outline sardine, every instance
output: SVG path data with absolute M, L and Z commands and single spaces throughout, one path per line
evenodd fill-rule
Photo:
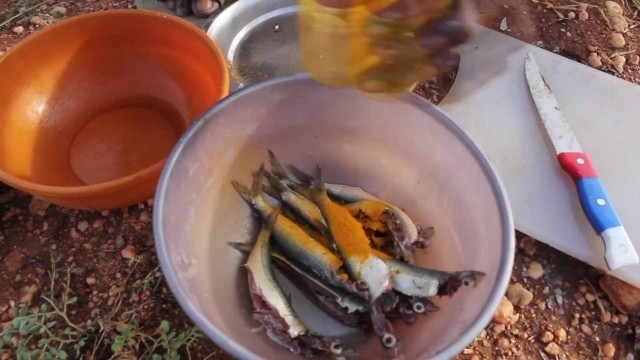
M 337 320 L 348 326 L 355 327 L 364 327 L 369 323 L 368 318 L 368 305 L 363 299 L 327 285 L 314 275 L 296 265 L 272 248 L 271 253 L 272 263 L 294 284 L 309 298 L 317 305 Z M 253 248 L 253 244 L 247 243 L 232 242 L 228 244 L 240 252 L 246 254 L 250 253 Z
M 271 185 L 279 194 L 282 201 L 293 209 L 310 225 L 317 231 L 322 233 L 326 231 L 327 228 L 320 209 L 310 200 L 289 188 L 280 178 L 266 171 L 264 173 L 265 177 Z M 277 161 L 271 151 L 268 152 L 272 161 Z
M 336 358 L 343 358 L 347 355 L 354 356 L 356 351 L 347 347 L 336 340 L 321 336 L 309 330 L 298 317 L 274 276 L 271 259 L 270 242 L 271 234 L 279 216 L 279 209 L 275 209 L 272 213 L 268 215 L 255 243 L 248 257 L 246 264 L 251 298 L 254 306 L 254 318 L 260 322 L 270 338 L 294 353 L 307 356 L 314 355 L 324 355 L 329 354 Z
M 340 258 L 307 234 L 304 230 L 291 220 L 280 213 L 273 229 L 274 243 L 282 252 L 285 256 L 293 261 L 299 266 L 313 273 L 330 285 L 350 291 L 355 291 L 355 285 L 349 279 L 348 275 L 343 270 L 343 262 Z M 261 190 L 262 186 L 261 176 L 255 176 L 251 190 L 236 181 L 232 181 L 232 185 L 245 201 L 249 203 L 264 219 L 273 211 L 273 206 L 266 201 Z
M 388 255 L 376 250 L 373 250 L 376 255 L 383 260 L 390 270 L 391 274 L 393 289 L 405 295 L 419 297 L 423 298 L 435 296 L 450 296 L 457 292 L 461 286 L 477 286 L 486 274 L 482 272 L 470 270 L 466 271 L 448 272 L 424 268 L 409 264 L 395 259 Z
M 398 343 L 393 331 L 393 327 L 382 311 L 383 304 L 386 299 L 383 295 L 391 290 L 389 269 L 383 261 L 374 255 L 368 239 L 361 224 L 345 208 L 331 200 L 327 194 L 321 176 L 321 168 L 317 167 L 316 177 L 311 187 L 311 193 L 312 199 L 320 209 L 331 234 L 331 239 L 343 259 L 348 273 L 357 285 L 368 290 L 370 295 L 369 300 L 371 304 L 370 313 L 373 328 L 386 352 L 393 360 L 398 356 L 399 350 Z
M 396 206 L 381 199 L 367 192 L 361 188 L 347 185 L 325 183 L 326 192 L 330 196 L 341 201 L 349 203 L 362 202 L 351 206 L 357 209 L 365 211 L 372 211 L 372 220 L 377 213 L 384 214 L 388 219 L 388 225 L 389 229 L 393 235 L 400 253 L 406 262 L 413 263 L 413 257 L 414 243 L 424 243 L 423 239 L 419 239 L 419 234 L 417 226 L 405 212 Z M 304 185 L 310 185 L 313 181 L 313 177 L 293 165 L 287 165 L 286 168 Z M 290 185 L 293 189 L 300 192 L 305 192 L 300 185 Z
M 318 166 L 316 179 L 311 187 L 313 200 L 320 209 L 329 229 L 332 240 L 344 261 L 345 266 L 352 279 L 364 283 L 370 292 L 372 301 L 390 289 L 389 276 L 389 270 L 383 261 L 374 255 L 368 239 L 360 223 L 344 208 L 329 198 L 326 192 L 321 176 L 320 168 Z

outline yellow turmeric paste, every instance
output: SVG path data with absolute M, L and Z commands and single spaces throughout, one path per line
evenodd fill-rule
M 351 215 L 349 211 L 340 205 L 333 202 L 328 197 L 324 197 L 320 203 L 321 208 L 332 235 L 341 253 L 346 257 L 353 257 L 361 259 L 365 259 L 370 256 L 372 250 L 369 244 L 369 240 L 361 224 Z

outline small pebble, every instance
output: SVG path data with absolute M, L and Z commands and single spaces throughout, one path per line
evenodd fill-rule
M 611 29 L 615 31 L 620 33 L 624 32 L 629 28 L 629 24 L 625 17 L 624 16 L 615 14 L 616 15 L 611 15 L 609 18 L 611 26 Z
M 59 6 L 55 6 L 51 12 L 52 15 L 59 17 L 63 16 L 66 14 L 67 10 L 65 7 Z
M 550 331 L 546 331 L 541 335 L 540 340 L 541 342 L 546 344 L 551 342 L 554 340 L 554 336 Z
M 610 0 L 605 2 L 605 6 L 607 10 L 608 13 L 611 14 L 623 15 L 623 10 L 621 6 L 617 3 L 614 1 L 610 1 Z
M 492 332 L 497 335 L 500 334 L 505 331 L 505 325 L 502 324 L 498 324 L 492 327 Z
M 509 340 L 505 338 L 500 338 L 497 342 L 497 347 L 504 350 L 508 349 L 510 345 Z
M 622 313 L 618 315 L 619 320 L 620 324 L 625 325 L 628 321 L 629 318 L 628 317 L 626 314 L 622 314 Z
M 519 282 L 515 284 L 508 287 L 506 295 L 509 300 L 513 305 L 520 306 L 525 306 L 529 304 L 533 299 L 533 293 L 524 288 Z
M 501 21 L 500 25 L 499 27 L 501 31 L 505 31 L 508 30 L 507 18 L 503 18 Z
M 567 332 L 562 328 L 558 328 L 554 330 L 554 336 L 558 343 L 565 343 L 567 340 Z
M 25 30 L 23 26 L 17 26 L 12 29 L 12 30 L 14 33 L 19 34 L 23 33 L 24 31 Z
M 120 236 L 117 236 L 115 240 L 115 244 L 114 244 L 116 248 L 122 248 L 124 245 L 124 241 L 123 237 L 119 235 Z
M 464 348 L 463 353 L 464 355 L 468 355 L 473 354 L 474 351 L 471 349 L 467 349 L 469 348 L 465 349 Z
M 41 24 L 42 22 L 42 18 L 39 16 L 34 16 L 30 18 L 30 23 L 37 26 Z
M 591 329 L 586 324 L 582 324 L 581 327 L 582 332 L 586 334 L 587 335 L 592 335 L 593 333 Z
M 633 354 L 629 353 L 628 353 L 625 358 L 625 360 L 634 360 L 635 358 Z
M 596 47 L 592 45 L 588 45 L 587 48 L 590 52 L 594 52 L 598 49 Z
M 607 323 L 610 322 L 612 317 L 611 312 L 610 312 L 606 310 L 601 314 L 601 320 L 603 323 Z
M 587 293 L 586 295 L 585 293 L 585 299 L 589 302 L 594 302 L 596 299 L 595 295 L 591 293 Z
M 493 317 L 493 321 L 499 324 L 505 325 L 511 322 L 514 314 L 514 309 L 513 305 L 508 298 L 503 296 L 503 297 L 497 310 Z
M 546 309 L 546 303 L 542 301 L 538 301 L 537 304 L 538 308 L 543 311 Z
M 595 68 L 599 68 L 603 65 L 600 56 L 595 52 L 591 52 L 588 58 L 588 61 L 589 65 Z
M 575 12 L 572 11 L 568 13 L 568 18 L 571 19 L 575 19 L 576 17 L 576 16 Z
M 561 347 L 557 344 L 554 342 L 550 342 L 544 349 L 545 352 L 550 355 L 559 355 L 562 351 Z
M 22 251 L 22 249 L 18 247 L 14 247 L 3 259 L 4 264 L 9 272 L 16 272 L 22 268 L 25 264 L 26 258 Z
M 615 354 L 615 350 L 616 350 L 614 345 L 610 343 L 605 343 L 607 344 L 602 345 L 601 350 L 602 348 L 602 354 L 603 354 L 605 358 L 612 358 Z
M 82 221 L 78 223 L 77 227 L 80 232 L 84 232 L 89 226 L 89 225 L 87 221 Z
M 481 360 L 481 359 L 478 355 L 474 355 L 469 359 L 472 360 Z
M 535 261 L 532 261 L 529 265 L 527 273 L 527 276 L 535 280 L 536 280 L 543 276 L 544 272 L 544 270 L 542 266 L 539 262 Z
M 95 285 L 97 282 L 97 280 L 95 278 L 91 277 L 87 277 L 86 279 L 86 283 L 91 286 L 91 285 Z
M 626 43 L 625 39 L 623 35 L 617 32 L 612 32 L 608 37 L 609 42 L 612 47 L 616 48 L 620 48 L 624 47 Z
M 71 228 L 70 234 L 71 232 L 71 236 L 73 239 L 77 239 L 81 236 L 80 235 L 76 229 L 77 228 Z
M 582 294 L 585 294 L 588 290 L 587 286 L 585 285 L 580 285 L 578 289 Z
M 587 21 L 589 19 L 589 15 L 587 11 L 583 10 L 581 10 L 578 15 L 579 20 L 583 21 Z
M 583 296 L 579 296 L 576 300 L 577 303 L 582 306 L 583 305 L 586 303 L 585 297 Z
M 615 315 L 612 315 L 611 319 L 612 323 L 617 324 L 619 323 L 619 319 L 617 315 L 613 314 Z
M 635 65 L 640 65 L 640 55 L 634 54 L 635 55 L 631 55 L 630 60 L 630 64 Z
M 137 250 L 134 246 L 130 245 L 128 245 L 122 249 L 121 252 L 121 256 L 125 259 L 133 259 L 137 254 Z
M 626 58 L 624 56 L 618 55 L 612 59 L 612 61 L 616 69 L 619 73 L 622 73 L 624 70 L 624 66 L 626 62 Z

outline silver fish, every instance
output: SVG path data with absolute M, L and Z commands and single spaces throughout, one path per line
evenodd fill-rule
M 293 283 L 299 288 L 317 305 L 336 319 L 348 326 L 362 326 L 366 325 L 366 319 L 368 311 L 368 304 L 362 299 L 352 294 L 331 287 L 325 284 L 314 275 L 296 265 L 272 248 L 271 253 L 272 263 Z M 250 253 L 253 248 L 253 244 L 249 243 L 244 243 L 232 242 L 228 244 L 242 253 Z
M 273 231 L 275 244 L 286 257 L 295 261 L 297 265 L 313 273 L 324 281 L 333 286 L 350 291 L 356 291 L 355 287 L 343 270 L 343 261 L 329 249 L 321 245 L 290 219 L 280 214 L 277 218 Z M 251 191 L 245 186 L 236 181 L 232 181 L 233 186 L 243 199 L 251 205 L 264 219 L 273 211 L 273 206 L 265 200 L 262 191 L 262 181 L 260 176 L 255 176 Z
M 249 255 L 246 264 L 251 298 L 254 306 L 254 318 L 260 322 L 270 338 L 296 354 L 308 355 L 329 354 L 336 358 L 343 358 L 348 354 L 352 356 L 356 355 L 354 350 L 345 346 L 338 341 L 324 337 L 314 333 L 307 328 L 298 317 L 274 276 L 272 267 L 270 242 L 271 234 L 279 215 L 279 209 L 275 209 L 267 218 Z
M 375 201 L 386 207 L 385 213 L 389 219 L 389 228 L 405 261 L 413 263 L 413 254 L 414 244 L 420 244 L 427 241 L 420 238 L 418 228 L 411 218 L 401 209 L 396 206 L 381 199 L 367 192 L 361 188 L 347 185 L 338 184 L 324 183 L 325 187 L 328 194 L 334 198 L 349 203 L 362 202 L 369 205 Z M 293 165 L 286 165 L 287 169 L 304 185 L 310 185 L 313 181 L 313 177 Z M 306 192 L 298 185 L 290 186 L 297 191 Z
M 305 197 L 294 191 L 284 182 L 278 177 L 270 173 L 265 171 L 264 174 L 270 185 L 278 192 L 281 200 L 295 210 L 302 218 L 318 232 L 325 232 L 327 228 L 320 209 L 311 201 Z M 273 155 L 271 151 L 268 154 Z M 276 159 L 273 156 L 272 159 Z
M 486 274 L 478 271 L 466 271 L 448 272 L 424 268 L 405 263 L 387 256 L 380 255 L 391 271 L 392 277 L 393 289 L 405 295 L 418 297 L 445 296 L 451 296 L 462 286 L 477 286 Z

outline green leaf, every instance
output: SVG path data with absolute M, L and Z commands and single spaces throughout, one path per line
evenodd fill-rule
M 46 324 L 46 328 L 50 329 L 50 327 L 51 329 L 54 325 L 55 327 L 56 321 L 51 321 L 47 323 Z
M 45 327 L 41 327 L 38 332 L 40 333 L 38 334 L 44 334 L 47 328 Z
M 153 354 L 152 356 L 152 360 L 162 360 L 162 357 L 158 354 Z
M 28 360 L 30 359 L 29 354 L 27 349 L 23 348 L 19 348 L 16 353 L 16 359 L 19 360 Z
M 77 297 L 73 297 L 69 299 L 68 299 L 67 303 L 68 305 L 76 303 L 78 299 Z
M 117 353 L 123 348 L 124 344 L 126 338 L 122 336 L 117 336 L 114 342 L 111 347 L 111 350 L 116 353 Z
M 29 309 L 28 307 L 21 307 L 18 312 L 19 316 L 23 317 L 24 316 L 28 315 Z
M 63 334 L 67 335 L 71 335 L 72 333 L 72 331 L 70 327 L 68 327 L 64 330 Z
M 58 355 L 59 358 L 64 360 L 68 358 L 68 354 L 63 350 L 60 350 L 57 355 Z
M 11 338 L 14 331 L 12 331 L 10 332 L 5 329 L 3 333 L 2 340 L 6 342 L 9 342 Z
M 14 328 L 19 329 L 21 327 L 23 320 L 23 318 L 21 317 L 17 317 L 12 320 L 11 324 Z
M 133 325 L 129 324 L 128 324 L 124 326 L 121 332 L 121 337 L 122 335 L 125 339 L 130 337 L 131 334 L 133 329 Z
M 159 327 L 161 331 L 161 332 L 166 333 L 170 330 L 170 325 L 168 321 L 164 320 L 162 320 Z
M 40 311 L 43 312 L 47 312 L 48 310 L 48 308 L 46 304 L 42 304 L 40 308 Z

